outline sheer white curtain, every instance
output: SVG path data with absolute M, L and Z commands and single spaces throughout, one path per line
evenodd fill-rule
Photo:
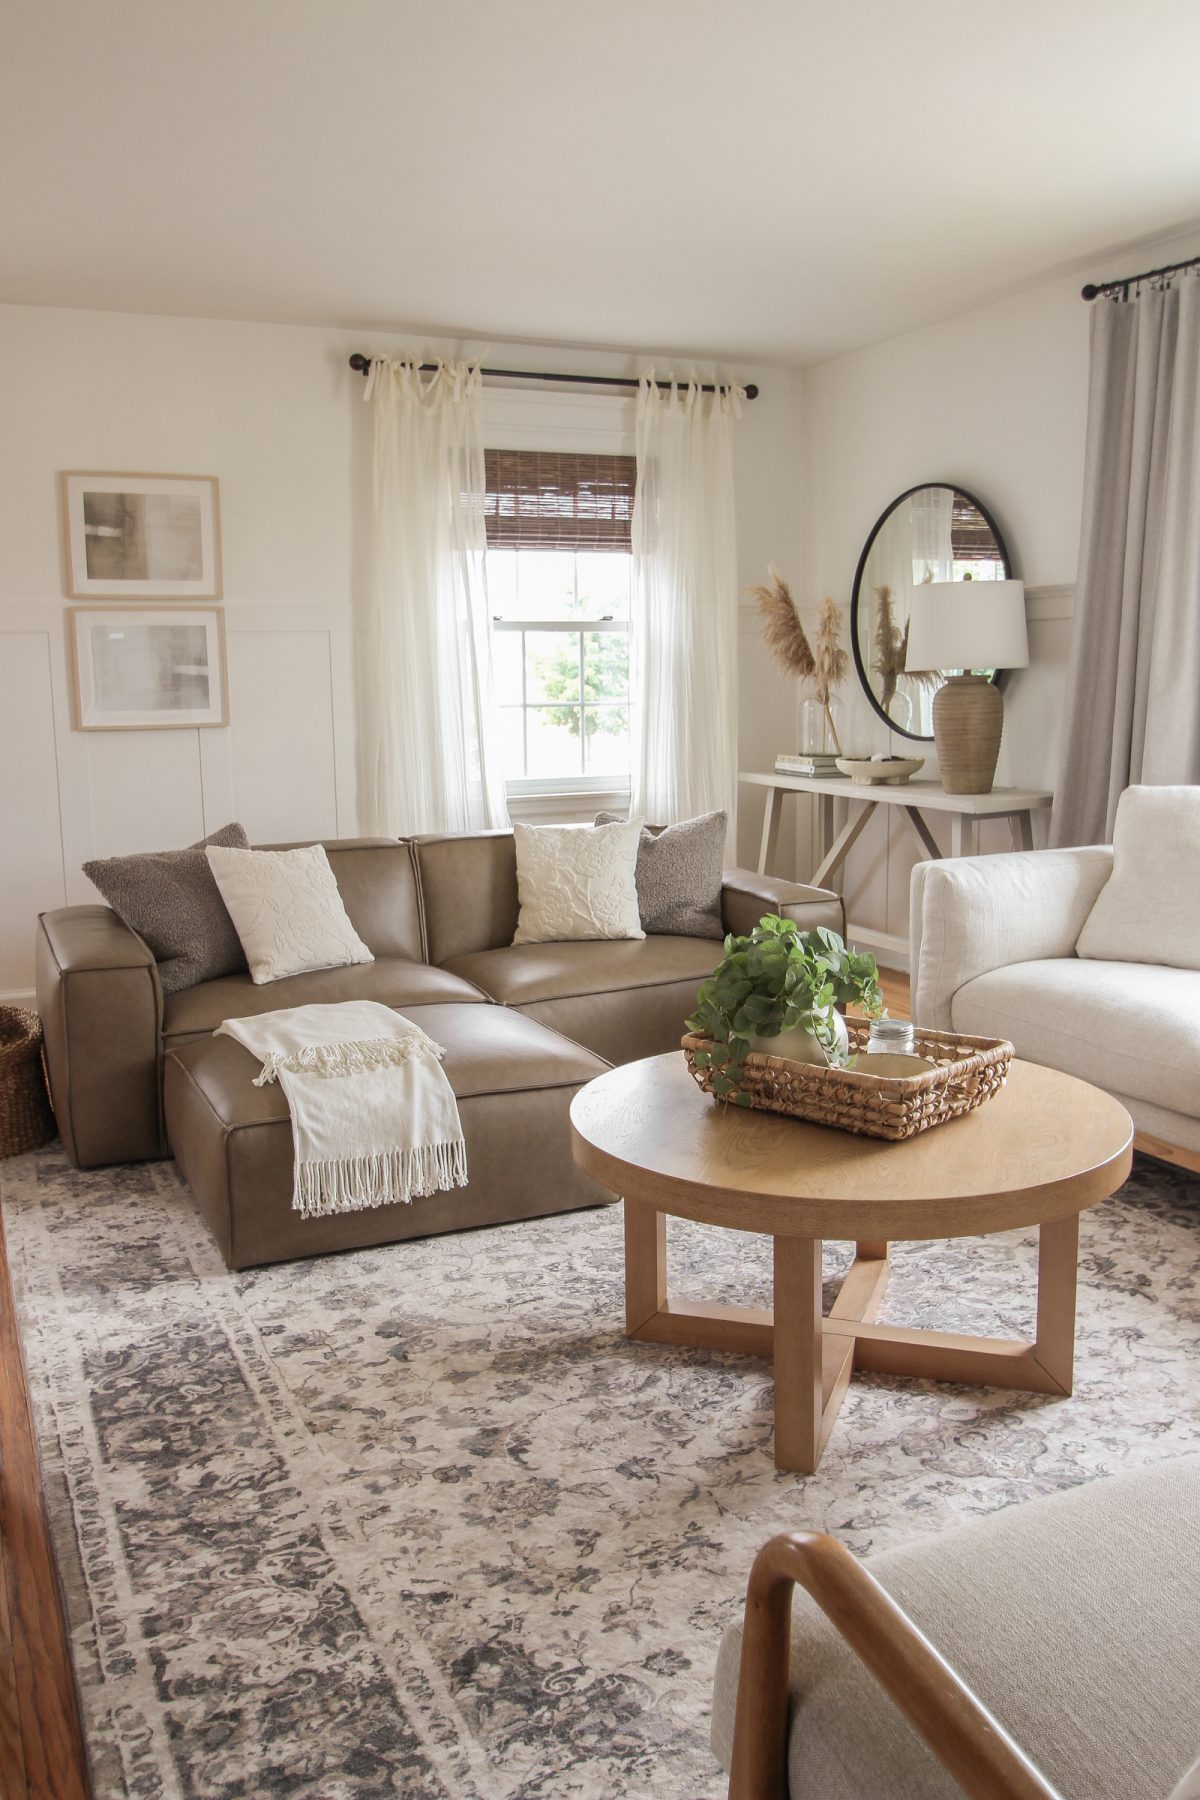
M 484 461 L 480 416 L 480 372 L 476 365 L 445 363 L 425 379 L 416 364 L 376 358 L 368 376 L 365 398 L 374 408 L 373 585 L 361 676 L 361 815 L 365 831 L 382 835 L 478 829 L 508 824 L 493 708 L 490 636 L 485 578 Z
M 633 735 L 631 815 L 664 824 L 713 810 L 727 810 L 732 831 L 736 793 L 737 740 L 737 580 L 732 465 L 732 423 L 740 415 L 741 389 L 729 388 L 704 395 L 695 381 L 659 390 L 651 374 L 640 381 L 637 412 L 637 482 L 632 525 L 633 566 L 632 661 Z
M 944 486 L 928 486 L 919 490 L 910 500 L 912 531 L 912 570 L 910 581 L 918 584 L 925 581 L 947 582 L 952 579 L 953 556 L 952 537 L 953 490 Z

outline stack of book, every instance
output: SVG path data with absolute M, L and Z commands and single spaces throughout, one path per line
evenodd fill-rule
M 837 757 L 832 753 L 778 753 L 775 760 L 775 772 L 813 776 L 837 776 L 840 772 L 837 766 Z

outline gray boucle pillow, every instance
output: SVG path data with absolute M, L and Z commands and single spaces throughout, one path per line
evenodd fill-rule
M 216 977 L 246 970 L 246 957 L 205 855 L 207 845 L 249 849 L 247 834 L 240 824 L 232 823 L 185 849 L 96 860 L 83 864 L 83 871 L 123 922 L 142 937 L 157 961 L 163 993 L 174 993 Z
M 647 935 L 677 935 L 718 939 L 725 937 L 721 904 L 727 813 L 720 811 L 661 828 L 642 826 L 636 869 L 636 883 L 642 926 Z M 595 825 L 619 822 L 619 815 L 598 813 Z

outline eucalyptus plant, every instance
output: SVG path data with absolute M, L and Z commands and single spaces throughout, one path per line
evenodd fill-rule
M 693 1053 L 698 1066 L 712 1070 L 712 1090 L 715 1096 L 748 1106 L 750 1098 L 740 1090 L 740 1069 L 750 1051 L 751 1034 L 769 1038 L 798 1027 L 810 1030 L 832 1060 L 838 1049 L 833 1020 L 835 1007 L 858 1002 L 870 1018 L 884 1012 L 875 956 L 849 950 L 840 935 L 824 927 L 809 931 L 799 931 L 794 921 L 767 914 L 748 936 L 726 936 L 723 961 L 698 991 L 696 1012 L 686 1021 L 689 1031 L 711 1037 L 711 1047 Z

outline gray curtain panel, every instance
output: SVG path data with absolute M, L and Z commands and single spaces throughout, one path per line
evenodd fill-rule
M 1200 784 L 1200 270 L 1181 271 L 1167 288 L 1143 288 L 1131 301 L 1096 299 L 1092 309 L 1089 411 L 1074 643 L 1067 688 L 1060 770 L 1050 838 L 1055 846 L 1110 842 L 1118 797 L 1128 784 Z

